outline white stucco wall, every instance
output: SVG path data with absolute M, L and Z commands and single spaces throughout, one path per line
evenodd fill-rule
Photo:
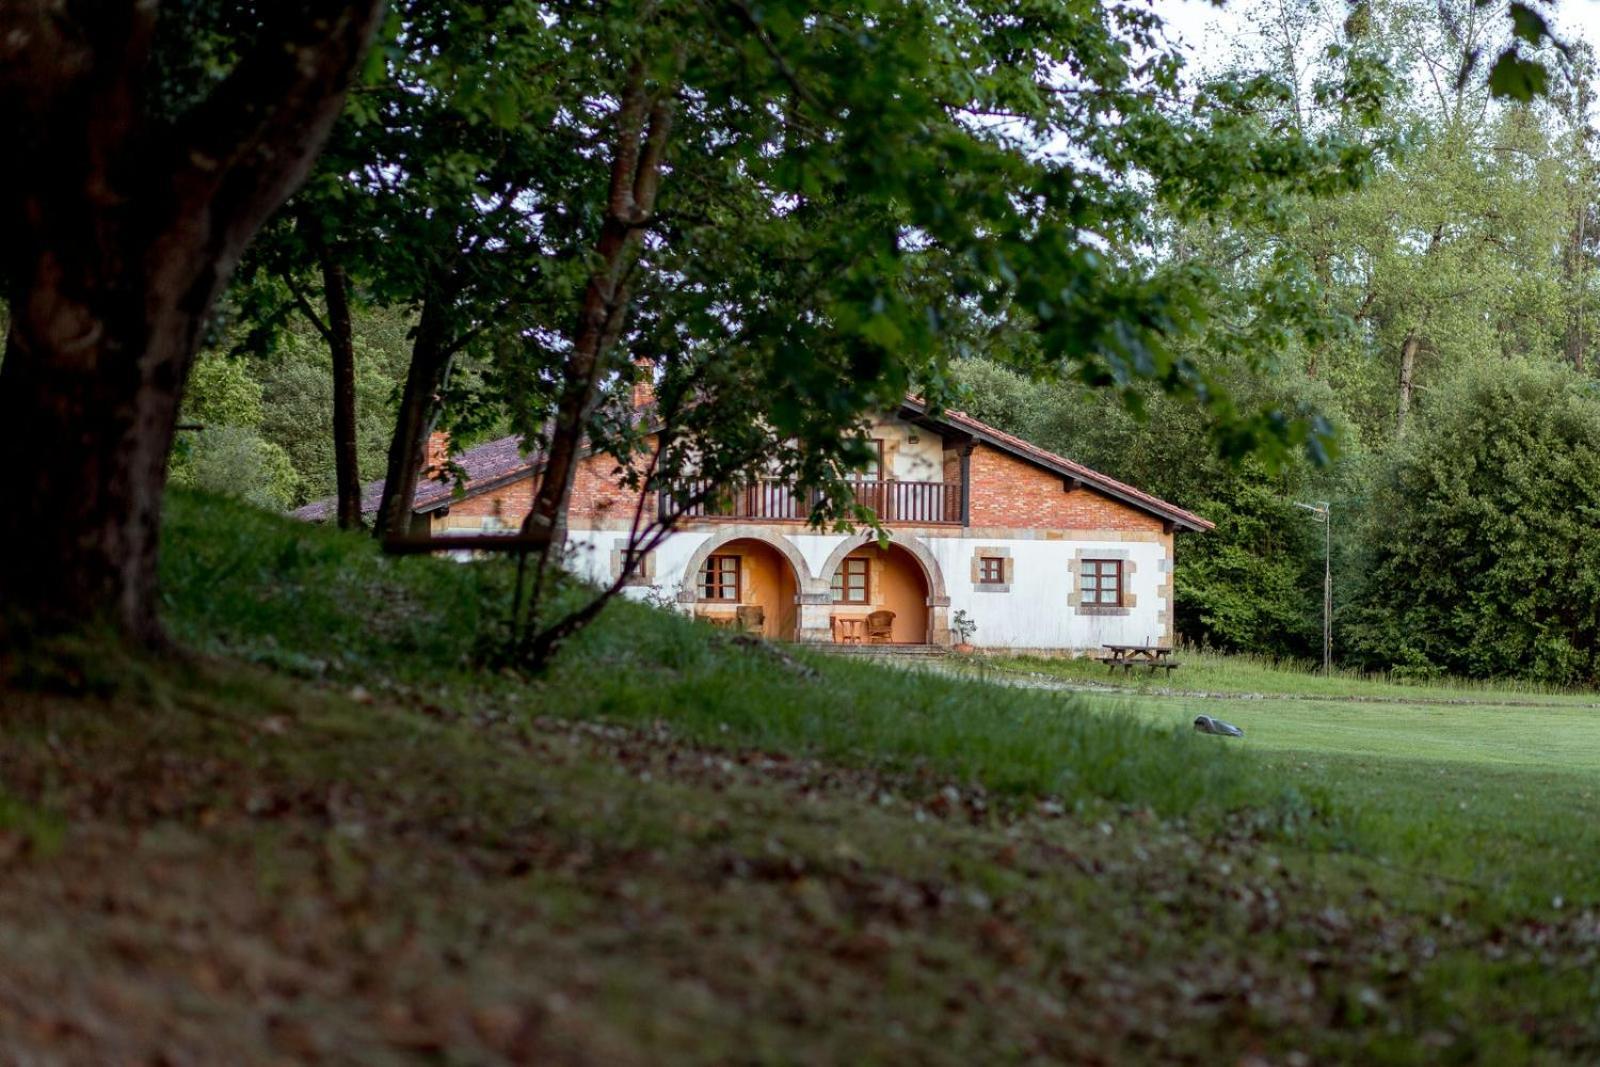
M 1159 541 L 1078 540 L 1040 532 L 1038 537 L 915 536 L 938 564 L 948 601 L 948 618 L 963 609 L 979 626 L 971 641 L 982 649 L 1093 650 L 1106 643 L 1155 644 L 1166 638 L 1171 609 L 1168 599 L 1172 561 Z M 633 598 L 675 602 L 684 587 L 683 580 L 698 551 L 715 537 L 753 536 L 773 544 L 785 542 L 798 552 L 809 573 L 799 575 L 801 594 L 825 592 L 832 574 L 823 572 L 832 553 L 845 542 L 862 543 L 862 536 L 803 532 L 801 527 L 722 525 L 674 533 L 653 553 L 651 580 L 626 591 Z M 1099 614 L 1081 610 L 1072 603 L 1078 580 L 1078 562 L 1082 557 L 1125 559 L 1125 590 L 1135 602 L 1121 614 Z M 614 562 L 628 538 L 624 531 L 572 531 L 572 567 L 596 581 L 608 582 L 614 578 Z M 1004 549 L 1012 561 L 1012 579 L 1005 592 L 983 591 L 972 581 L 972 560 L 979 547 Z M 683 603 L 680 610 L 692 611 L 692 603 Z
M 1096 649 L 1105 643 L 1136 644 L 1161 643 L 1167 635 L 1169 573 L 1171 564 L 1164 544 L 1150 541 L 989 538 L 928 538 L 944 572 L 952 617 L 961 609 L 978 625 L 971 642 L 981 648 L 1058 649 Z M 1123 614 L 1097 613 L 1074 606 L 1080 558 L 1124 559 L 1124 590 L 1134 602 Z M 972 561 L 978 547 L 1005 549 L 1012 561 L 1012 577 L 1005 592 L 985 590 L 972 581 Z

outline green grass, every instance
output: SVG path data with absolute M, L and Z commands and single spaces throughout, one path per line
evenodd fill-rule
M 1245 701 L 1160 696 L 1139 676 L 1117 687 L 1128 696 L 996 686 L 981 675 L 1022 671 L 1050 680 L 1106 682 L 1105 667 L 1092 661 L 1039 658 L 977 661 L 978 678 L 942 677 L 799 653 L 799 663 L 732 646 L 706 627 L 623 601 L 570 645 L 550 674 L 531 680 L 483 671 L 476 656 L 509 602 L 510 566 L 381 556 L 364 539 L 304 526 L 212 499 L 178 497 L 170 519 L 166 574 L 173 628 L 188 644 L 284 670 L 452 706 L 491 707 L 503 715 L 596 719 L 637 726 L 664 724 L 686 743 L 779 752 L 930 781 L 952 780 L 981 787 L 999 804 L 1025 807 L 1042 799 L 1082 811 L 1136 807 L 1205 828 L 1236 821 L 1308 848 L 1331 849 L 1469 884 L 1496 906 L 1527 908 L 1563 901 L 1600 902 L 1600 870 L 1580 858 L 1600 851 L 1589 782 L 1600 769 L 1600 712 L 1582 708 L 1595 694 L 1541 692 L 1530 688 L 1386 682 L 1346 675 L 1330 678 L 1245 657 L 1185 654 L 1173 688 L 1270 696 Z M 1235 721 L 1248 730 L 1242 745 L 1196 735 L 1190 724 L 1199 709 Z
M 482 669 L 479 651 L 507 606 L 509 568 L 381 557 L 364 538 L 311 529 L 206 497 L 175 498 L 163 556 L 168 626 L 198 656 L 158 662 L 90 644 L 52 662 L 0 662 L 8 724 L 0 742 L 0 1046 L 32 1061 L 383 1062 L 1593 1062 L 1600 1053 L 1600 886 L 1592 872 L 1597 716 L 1561 694 L 1447 706 L 1455 690 L 1342 681 L 1339 693 L 1303 691 L 1300 676 L 1249 688 L 1263 700 L 1015 687 L 731 645 L 725 634 L 633 605 L 617 605 L 537 679 Z M 1188 723 L 1199 707 L 1246 727 L 1242 743 L 1195 735 Z M 1076 686 L 1071 664 L 1051 679 L 996 672 L 994 678 Z M 1231 668 L 1234 681 L 1277 677 L 1254 666 Z
M 1105 665 L 1092 657 L 1065 658 L 1018 655 L 983 657 L 982 662 L 993 669 L 1033 673 L 1055 678 L 1148 691 L 1175 690 L 1233 694 L 1263 694 L 1310 697 L 1339 697 L 1369 701 L 1528 702 L 1600 707 L 1600 694 L 1587 690 L 1562 690 L 1532 682 L 1513 680 L 1480 681 L 1450 678 L 1410 679 L 1337 670 L 1330 676 L 1323 675 L 1320 664 L 1275 661 L 1262 657 L 1181 649 L 1173 655 L 1182 665 L 1174 672 L 1153 674 L 1142 668 L 1130 673 L 1109 673 Z
M 1049 796 L 1071 805 L 1097 801 L 1148 806 L 1162 815 L 1218 816 L 1244 808 L 1301 810 L 1309 803 L 1300 791 L 1241 773 L 1234 755 L 1176 728 L 1156 729 L 1122 715 L 1092 713 L 1083 702 L 1062 695 L 999 689 L 979 682 L 911 676 L 827 657 L 803 656 L 803 672 L 776 658 L 729 645 L 709 628 L 626 601 L 613 604 L 602 621 L 572 642 L 547 676 L 531 681 L 497 675 L 475 666 L 480 641 L 509 605 L 510 564 L 461 565 L 441 560 L 381 557 L 366 540 L 302 525 L 215 501 L 178 497 L 172 510 L 165 572 L 173 630 L 189 645 L 312 677 L 422 693 L 437 702 L 490 702 L 521 714 L 594 718 L 638 724 L 668 719 L 675 734 L 696 742 L 769 748 L 906 772 L 928 772 L 977 783 L 1002 795 Z M 227 514 L 219 524 L 209 510 Z
M 1089 695 L 1092 705 L 1162 726 L 1178 726 L 1202 712 L 1236 723 L 1247 732 L 1238 749 L 1257 755 L 1265 772 L 1302 783 L 1340 812 L 1351 849 L 1386 862 L 1470 882 L 1490 898 L 1530 908 L 1560 898 L 1567 904 L 1600 901 L 1600 872 L 1591 860 L 1600 850 L 1600 711 L 1559 706 L 1444 705 L 1277 699 L 1243 700 Z

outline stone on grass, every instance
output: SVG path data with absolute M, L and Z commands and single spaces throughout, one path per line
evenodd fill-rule
M 1234 725 L 1207 715 L 1198 715 L 1194 721 L 1194 727 L 1198 732 L 1216 735 L 1239 737 L 1245 736 L 1242 729 Z

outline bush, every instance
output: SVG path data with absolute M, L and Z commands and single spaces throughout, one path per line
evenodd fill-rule
M 299 479 L 287 454 L 282 448 L 266 440 L 253 430 L 237 426 L 222 425 L 207 427 L 175 449 L 171 477 L 174 484 L 223 494 L 265 509 L 283 511 L 296 499 Z
M 1600 623 L 1600 540 L 1594 536 L 1600 509 L 1600 403 L 1592 384 L 1563 368 L 1497 362 L 1471 368 L 1441 388 L 1405 439 L 1390 450 L 1367 507 L 1363 538 L 1363 584 L 1345 627 L 1347 647 L 1369 667 L 1396 668 L 1408 674 L 1452 673 L 1476 677 L 1526 677 L 1557 684 L 1596 680 Z

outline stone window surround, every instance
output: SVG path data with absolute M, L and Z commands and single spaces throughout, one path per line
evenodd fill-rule
M 1131 576 L 1137 572 L 1137 564 L 1133 559 L 1130 550 L 1123 548 L 1078 548 L 1072 558 L 1070 580 L 1071 590 L 1067 599 L 1075 614 L 1082 616 L 1129 616 L 1137 605 L 1137 597 L 1132 588 Z M 1088 605 L 1081 603 L 1081 565 L 1086 560 L 1118 560 L 1122 561 L 1123 583 L 1122 604 L 1118 606 L 1102 605 Z
M 988 545 L 978 545 L 973 548 L 970 563 L 970 579 L 975 593 L 1008 593 L 1014 580 L 1014 562 L 1009 547 Z M 1003 560 L 1003 581 L 999 583 L 986 583 L 981 581 L 981 560 L 985 557 L 995 557 Z
M 626 584 L 630 586 L 641 586 L 652 585 L 655 577 L 655 559 L 656 553 L 653 549 L 644 553 L 637 567 Z M 622 574 L 624 552 L 627 547 L 627 540 L 623 539 L 615 542 L 611 554 L 611 571 L 614 576 Z

